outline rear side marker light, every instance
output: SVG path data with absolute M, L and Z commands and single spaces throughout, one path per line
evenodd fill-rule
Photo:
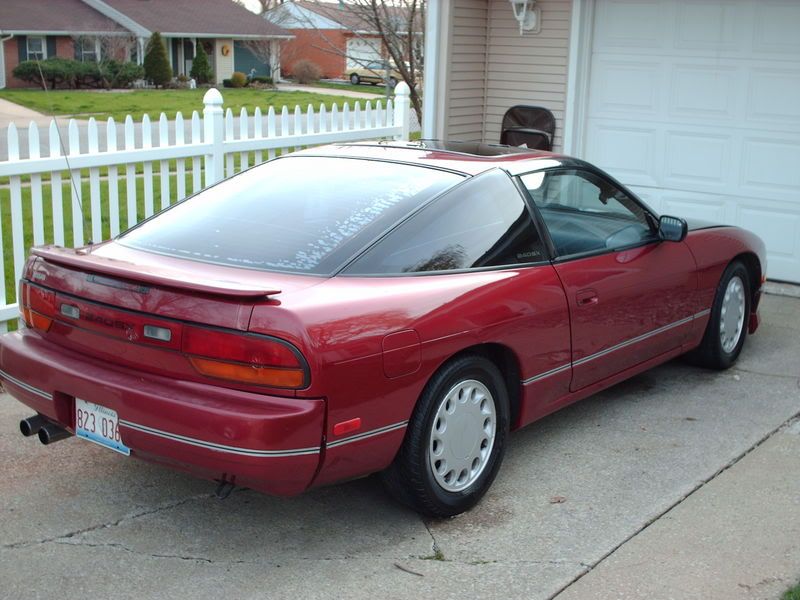
M 29 328 L 36 329 L 46 332 L 49 330 L 52 325 L 52 319 L 51 319 L 33 311 L 27 307 L 22 307 L 22 315 L 24 321 Z
M 361 418 L 354 418 L 349 420 L 337 423 L 333 427 L 333 435 L 339 436 L 359 430 L 361 427 Z

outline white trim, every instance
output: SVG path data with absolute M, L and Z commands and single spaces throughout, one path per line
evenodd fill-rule
M 42 44 L 42 60 L 46 60 L 48 58 L 47 49 L 47 36 L 39 35 L 33 35 L 29 36 L 26 36 L 25 41 L 26 46 L 25 50 L 26 56 L 26 60 L 31 60 L 31 53 L 29 44 L 32 39 L 36 39 L 41 40 Z
M 570 29 L 569 55 L 567 73 L 567 83 L 564 125 L 563 148 L 564 153 L 579 157 L 584 153 L 585 119 L 588 100 L 592 37 L 595 0 L 573 0 Z
M 315 447 L 285 450 L 260 450 L 220 444 L 168 432 L 128 421 L 123 419 L 119 419 L 119 425 L 144 433 L 165 439 L 203 448 L 237 455 L 259 457 L 288 457 L 319 454 L 321 448 Z
M 13 384 L 29 392 L 52 401 L 52 394 L 26 383 L 1 370 L 0 371 L 0 377 Z
M 445 124 L 447 117 L 446 112 L 447 78 L 448 68 L 447 61 L 450 43 L 450 29 L 449 25 L 451 4 L 451 0 L 438 0 L 428 3 L 428 13 L 426 17 L 425 46 L 424 51 L 427 58 L 423 75 L 423 110 L 422 139 L 435 139 L 444 137 Z
M 6 37 L 0 36 L 0 89 L 4 89 L 6 86 L 5 61 L 5 42 L 13 38 L 15 36 L 11 35 Z

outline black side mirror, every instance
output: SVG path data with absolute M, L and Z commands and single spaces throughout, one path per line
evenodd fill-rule
M 679 242 L 684 240 L 688 232 L 688 223 L 683 219 L 678 217 L 668 216 L 661 216 L 659 220 L 659 226 L 658 230 L 660 239 L 666 241 Z

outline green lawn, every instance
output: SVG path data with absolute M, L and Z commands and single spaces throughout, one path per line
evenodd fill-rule
M 202 115 L 204 89 L 190 90 L 143 90 L 123 91 L 57 90 L 45 92 L 41 90 L 0 90 L 0 97 L 48 115 L 75 116 L 83 118 L 94 117 L 101 120 L 111 117 L 121 121 L 129 114 L 139 121 L 145 113 L 152 119 L 157 119 L 163 111 L 171 119 L 180 110 L 185 118 L 189 118 L 195 109 Z M 316 110 L 323 103 L 329 111 L 333 104 L 353 106 L 357 100 L 345 97 L 309 92 L 303 92 L 226 88 L 221 90 L 225 109 L 231 108 L 236 115 L 245 106 L 250 114 L 258 105 L 265 114 L 271 105 L 278 113 L 285 104 L 291 112 L 297 104 L 304 110 L 310 103 Z
M 785 592 L 780 600 L 800 600 L 800 582 Z

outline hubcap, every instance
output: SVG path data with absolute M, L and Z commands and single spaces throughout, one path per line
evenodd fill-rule
M 721 307 L 720 322 L 720 338 L 722 349 L 727 353 L 732 352 L 737 345 L 743 332 L 744 319 L 746 306 L 744 284 L 740 276 L 734 276 L 729 282 L 726 288 Z
M 488 388 L 478 380 L 465 380 L 452 387 L 442 400 L 435 415 L 429 442 L 429 461 L 436 482 L 445 490 L 451 492 L 458 492 L 467 488 L 481 475 L 487 464 L 491 454 L 496 434 L 496 410 L 494 400 Z

